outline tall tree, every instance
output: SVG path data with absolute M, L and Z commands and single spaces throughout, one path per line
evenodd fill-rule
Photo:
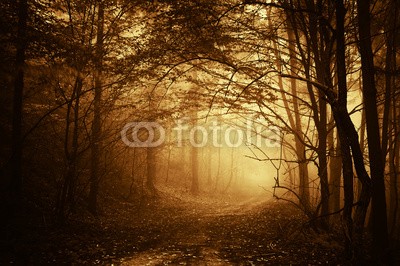
M 288 112 L 289 121 L 292 128 L 295 133 L 295 144 L 296 154 L 299 164 L 298 170 L 299 172 L 299 194 L 301 202 L 305 209 L 309 212 L 310 210 L 310 201 L 308 161 L 306 154 L 306 150 L 305 139 L 303 130 L 302 125 L 299 102 L 298 97 L 298 89 L 297 82 L 294 78 L 290 80 L 291 93 L 293 100 L 293 111 L 291 114 L 289 106 L 286 106 L 286 112 Z M 298 66 L 296 53 L 295 42 L 295 35 L 293 27 L 288 22 L 288 47 L 290 58 L 290 75 L 297 76 L 297 70 Z M 286 102 L 285 98 L 287 98 L 282 94 L 284 102 Z M 279 86 L 283 89 L 283 84 Z
M 372 187 L 372 207 L 371 211 L 372 223 L 373 247 L 373 254 L 378 261 L 382 261 L 387 252 L 388 242 L 387 219 L 385 191 L 384 168 L 382 153 L 381 141 L 379 127 L 380 129 L 377 107 L 377 102 L 374 67 L 373 56 L 371 45 L 371 34 L 370 30 L 371 26 L 370 0 L 357 0 L 359 43 L 361 58 L 361 64 L 363 91 L 363 98 L 365 111 L 367 132 L 368 146 Z
M 198 195 L 199 191 L 199 147 L 197 147 L 198 142 L 199 140 L 197 132 L 197 130 L 193 130 L 195 131 L 190 131 L 194 134 L 190 134 L 190 140 L 189 145 L 191 145 L 190 149 L 191 149 L 190 153 L 191 159 L 191 188 L 190 190 L 193 195 Z M 197 122 L 197 111 L 194 111 L 192 117 L 191 117 L 193 129 L 196 128 Z
M 353 169 L 349 141 L 346 137 L 346 132 L 341 123 L 339 123 L 337 126 L 342 158 L 342 162 L 344 191 L 344 200 L 345 198 L 343 215 L 346 225 L 346 252 L 348 257 L 352 257 L 353 247 L 353 227 L 352 210 L 354 198 L 353 183 Z M 338 104 L 337 108 L 340 108 L 342 113 L 347 113 L 347 83 L 346 72 L 345 49 L 345 29 L 344 24 L 346 11 L 344 5 L 343 0 L 338 0 L 336 4 L 336 42 L 337 46 L 336 53 L 336 68 L 338 83 Z M 341 121 L 341 118 L 335 113 L 337 123 Z
M 95 59 L 95 79 L 94 90 L 93 111 L 93 115 L 91 143 L 91 173 L 90 180 L 89 203 L 88 201 L 89 209 L 93 214 L 97 214 L 97 197 L 99 188 L 100 178 L 101 139 L 101 120 L 102 88 L 103 84 L 102 79 L 102 70 L 104 51 L 103 43 L 104 35 L 104 1 L 98 1 L 97 24 L 96 50 Z
M 20 0 L 18 7 L 18 29 L 16 41 L 16 60 L 15 65 L 16 69 L 14 81 L 13 109 L 12 130 L 12 151 L 11 163 L 12 175 L 10 185 L 10 190 L 14 197 L 18 198 L 22 189 L 22 151 L 23 147 L 22 142 L 22 129 L 23 99 L 24 83 L 25 61 L 27 46 L 27 31 L 28 9 L 28 0 Z

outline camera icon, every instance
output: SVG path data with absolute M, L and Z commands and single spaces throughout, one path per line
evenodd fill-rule
M 159 123 L 155 122 L 130 122 L 125 125 L 121 132 L 121 136 L 122 140 L 127 146 L 132 147 L 157 147 L 163 144 L 165 140 L 165 130 Z

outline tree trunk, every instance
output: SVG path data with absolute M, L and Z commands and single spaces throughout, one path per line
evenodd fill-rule
M 78 157 L 79 133 L 79 121 L 80 99 L 81 93 L 83 86 L 83 82 L 80 76 L 81 75 L 78 71 L 71 100 L 68 104 L 67 108 L 66 127 L 64 143 L 64 150 L 66 158 L 66 172 L 63 178 L 63 182 L 61 185 L 60 190 L 57 196 L 56 205 L 56 212 L 57 218 L 60 223 L 64 223 L 67 213 L 74 208 L 74 202 L 76 181 L 77 177 Z M 71 146 L 69 145 L 71 130 L 71 122 L 73 124 L 72 133 L 72 141 Z M 71 121 L 71 112 L 73 112 L 73 120 Z
M 89 211 L 96 216 L 98 211 L 97 201 L 100 179 L 100 171 L 101 143 L 101 111 L 102 85 L 102 77 L 103 51 L 104 11 L 104 3 L 100 0 L 98 8 L 98 18 L 96 52 L 96 63 L 93 107 L 93 116 L 91 140 L 91 165 L 90 188 L 88 200 L 88 205 Z
M 361 149 L 364 153 L 365 149 L 365 132 L 366 128 L 365 115 L 365 109 L 363 108 L 361 112 L 361 116 L 360 135 L 359 140 Z M 362 183 L 359 178 L 357 184 L 357 196 L 359 197 L 361 193 L 362 189 Z M 360 82 L 360 91 L 362 90 L 362 86 Z
M 376 90 L 374 76 L 374 70 L 373 57 L 371 45 L 370 24 L 370 0 L 358 0 L 357 3 L 359 36 L 360 44 L 361 64 L 363 88 L 363 97 L 366 117 L 366 121 L 368 145 L 372 190 L 371 194 L 372 198 L 372 207 L 371 211 L 373 244 L 373 253 L 374 257 L 378 262 L 382 262 L 385 258 L 387 251 L 388 243 L 387 220 L 385 192 L 384 175 L 384 167 L 381 144 L 378 115 L 376 103 Z
M 350 258 L 353 252 L 353 231 L 352 208 L 354 199 L 353 182 L 353 166 L 351 156 L 349 140 L 341 118 L 337 113 L 334 113 L 337 127 L 341 150 L 343 175 L 344 191 L 344 200 L 345 198 L 343 216 L 345 221 L 346 247 L 346 255 Z M 336 8 L 337 39 L 336 60 L 336 67 L 338 83 L 338 107 L 343 113 L 347 113 L 347 90 L 345 52 L 344 27 L 345 10 L 343 0 L 338 0 Z
M 298 101 L 297 82 L 295 79 L 291 79 L 290 85 L 292 98 L 293 112 L 290 111 L 289 101 L 286 96 L 286 94 L 281 77 L 279 77 L 278 83 L 282 98 L 289 121 L 289 124 L 294 134 L 295 140 L 295 152 L 298 163 L 299 185 L 299 193 L 300 203 L 308 214 L 311 208 L 310 203 L 309 181 L 308 170 L 308 163 L 305 152 L 304 140 Z M 290 73 L 292 76 L 296 75 L 297 63 L 295 49 L 295 38 L 293 30 L 288 22 L 288 47 L 290 58 Z M 278 47 L 274 41 L 274 48 L 277 59 L 278 57 Z M 280 61 L 276 61 L 277 68 L 281 71 L 282 67 Z
M 389 182 L 390 186 L 389 197 L 389 220 L 388 220 L 390 227 L 390 235 L 395 235 L 396 230 L 400 230 L 397 217 L 398 215 L 398 206 L 399 202 L 398 187 L 398 181 L 399 153 L 399 131 L 397 127 L 397 123 L 394 121 L 392 126 L 394 135 L 393 137 L 389 139 Z M 393 115 L 396 115 L 396 108 L 393 108 Z
M 337 129 L 341 144 L 340 146 L 341 150 L 342 162 L 342 169 L 344 192 L 344 203 L 343 218 L 345 223 L 344 230 L 346 238 L 345 241 L 345 250 L 347 258 L 351 258 L 353 254 L 353 226 L 352 209 L 354 200 L 353 181 L 353 167 L 350 149 L 349 141 L 346 137 L 346 132 L 340 123 L 338 123 Z M 340 118 L 336 117 L 337 123 L 340 122 Z
M 382 151 L 383 161 L 386 161 L 386 158 L 388 147 L 387 147 L 390 136 L 389 135 L 389 123 L 391 119 L 391 106 L 393 94 L 393 89 L 395 86 L 395 80 L 394 75 L 396 68 L 396 48 L 395 39 L 397 20 L 397 7 L 394 0 L 389 1 L 388 13 L 389 12 L 388 16 L 389 18 L 386 24 L 385 31 L 387 32 L 386 39 L 385 74 L 385 88 L 383 112 L 382 133 Z
M 328 227 L 327 215 L 329 212 L 329 192 L 328 173 L 327 168 L 328 170 L 327 155 L 326 156 L 327 148 L 327 127 L 326 129 L 327 121 L 327 106 L 321 91 L 319 99 L 319 107 L 320 114 L 318 136 L 318 148 L 317 152 L 318 156 L 318 175 L 320 179 L 321 193 L 321 215 L 325 218 L 322 218 L 322 226 L 326 228 Z
M 330 88 L 332 83 L 330 69 L 330 55 L 327 51 L 327 48 L 332 40 L 328 29 L 322 24 L 318 23 L 318 17 L 322 11 L 319 6 L 315 6 L 313 1 L 307 1 L 307 6 L 313 11 L 309 13 L 310 48 L 313 54 L 315 65 L 315 69 L 318 82 L 327 86 Z M 318 134 L 318 144 L 317 148 L 318 162 L 318 174 L 320 181 L 321 193 L 321 214 L 323 218 L 322 221 L 322 226 L 326 228 L 328 227 L 327 215 L 329 211 L 329 190 L 327 166 L 327 158 L 326 154 L 327 150 L 327 104 L 325 100 L 325 96 L 322 91 L 318 90 L 318 109 L 315 109 L 315 105 L 314 103 L 313 113 L 314 121 Z
M 155 185 L 156 173 L 156 148 L 152 147 L 147 147 L 147 173 L 146 186 L 149 191 L 150 191 L 152 197 L 158 196 L 157 195 L 157 193 Z
M 198 162 L 198 150 L 199 148 L 192 144 L 197 144 L 198 142 L 198 136 L 197 131 L 194 131 L 194 135 L 189 137 L 193 137 L 193 142 L 195 143 L 190 143 L 191 145 L 191 178 L 192 176 L 191 183 L 191 194 L 194 195 L 198 195 L 199 191 L 199 183 Z M 191 116 L 192 122 L 193 129 L 197 124 L 197 111 L 194 111 L 192 117 Z
M 330 153 L 329 173 L 330 181 L 329 179 L 330 187 L 330 208 L 331 212 L 335 212 L 339 211 L 341 207 L 341 203 L 340 192 L 341 191 L 340 184 L 342 168 L 342 161 L 340 141 L 337 133 L 336 145 L 335 143 L 335 132 L 333 129 L 330 133 L 329 140 L 330 150 L 329 155 Z
M 166 175 L 165 182 L 168 183 L 169 181 L 170 166 L 171 162 L 172 146 L 172 145 L 169 141 L 168 143 L 168 147 L 167 164 Z
M 216 148 L 217 148 L 218 153 L 217 166 L 216 174 L 215 179 L 215 184 L 214 191 L 217 192 L 220 179 L 221 165 L 221 148 L 218 144 L 218 147 L 213 147 Z M 222 130 L 218 130 L 220 131 L 218 135 L 214 135 L 217 137 L 216 143 L 222 143 Z M 221 123 L 221 119 L 219 115 L 217 120 L 219 126 Z
M 27 38 L 26 34 L 27 30 L 28 8 L 27 0 L 20 0 L 18 8 L 18 29 L 16 43 L 16 73 L 14 83 L 13 108 L 12 125 L 12 134 L 11 167 L 11 174 L 10 187 L 11 199 L 13 203 L 17 202 L 21 195 L 22 189 L 22 153 L 23 149 L 22 138 L 22 126 L 23 104 L 24 78 L 25 55 L 27 47 Z
M 398 177 L 396 160 L 398 160 L 398 146 L 398 133 L 399 135 L 397 120 L 398 122 L 397 111 L 397 97 L 394 93 L 396 86 L 396 78 L 395 74 L 396 68 L 396 40 L 395 40 L 398 11 L 399 5 L 398 1 L 391 0 L 389 6 L 388 11 L 389 18 L 386 27 L 387 36 L 386 37 L 386 48 L 385 77 L 385 93 L 384 114 L 382 126 L 382 140 L 383 160 L 385 161 L 387 152 L 389 153 L 389 157 L 388 161 L 389 165 L 389 207 L 388 224 L 390 229 L 389 231 L 391 236 L 395 235 L 395 231 L 398 226 L 396 221 L 398 206 Z M 387 142 L 389 145 L 387 148 Z
M 353 203 L 353 172 L 350 158 L 352 158 L 357 175 L 362 184 L 362 188 L 358 199 L 358 203 L 354 215 L 354 227 L 357 239 L 361 236 L 364 227 L 365 219 L 369 204 L 370 198 L 370 178 L 365 168 L 363 153 L 361 150 L 357 132 L 351 119 L 347 109 L 347 95 L 346 72 L 345 57 L 344 34 L 343 22 L 345 11 L 342 1 L 337 6 L 337 20 L 338 24 L 337 37 L 337 65 L 338 87 L 338 99 L 337 103 L 332 103 L 332 109 L 337 127 L 341 145 L 343 172 L 345 204 L 344 216 L 349 232 L 351 232 L 351 207 Z M 348 245 L 347 251 L 350 252 L 350 246 Z M 351 148 L 351 155 L 348 154 Z M 349 236 L 351 242 L 351 233 Z
M 234 152 L 235 148 L 233 147 L 231 147 L 230 150 L 230 166 L 229 179 L 227 184 L 224 190 L 224 193 L 228 191 L 228 190 L 231 186 L 232 182 L 234 178 L 235 164 L 234 156 Z M 236 143 L 237 135 L 235 132 L 233 143 Z
M 210 144 L 208 144 L 206 155 L 207 159 L 207 181 L 208 189 L 211 190 L 212 180 L 212 153 L 213 155 L 212 145 Z
M 156 174 L 157 174 L 156 167 L 157 167 L 156 162 L 156 154 L 157 148 L 155 147 L 146 147 L 146 170 L 147 175 L 146 182 L 146 187 L 150 193 L 151 198 L 152 197 L 156 197 L 157 195 L 157 191 L 155 186 Z M 154 112 L 156 104 L 155 103 L 155 92 L 150 87 L 150 91 L 148 96 L 149 112 Z M 152 122 L 156 121 L 156 114 L 150 114 L 149 121 Z M 155 135 L 157 135 L 156 132 Z

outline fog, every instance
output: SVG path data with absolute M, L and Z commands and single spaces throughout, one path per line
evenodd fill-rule
M 2 0 L 0 6 L 0 211 L 0 265 L 321 265 L 400 265 L 397 251 L 400 246 L 400 142 L 399 0 L 307 0 L 297 1 L 277 0 L 155 0 L 150 1 Z

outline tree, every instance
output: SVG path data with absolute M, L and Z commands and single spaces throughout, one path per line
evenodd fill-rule
M 373 247 L 373 254 L 378 261 L 384 260 L 386 255 L 388 244 L 387 216 L 385 192 L 384 169 L 383 161 L 378 113 L 376 105 L 377 103 L 373 57 L 371 45 L 370 19 L 370 1 L 362 1 L 358 0 L 357 5 L 360 49 L 361 59 L 361 64 L 363 87 L 363 96 L 366 119 L 368 146 L 372 186 L 372 207 L 371 211 L 372 223 Z
M 22 125 L 23 103 L 25 57 L 27 46 L 27 31 L 28 9 L 28 0 L 20 0 L 18 7 L 18 31 L 16 41 L 16 58 L 15 63 L 16 69 L 14 81 L 13 109 L 12 130 L 12 150 L 11 163 L 12 175 L 10 185 L 10 191 L 15 199 L 18 199 L 22 190 L 22 154 L 23 150 L 22 137 Z
M 90 181 L 89 202 L 88 200 L 89 209 L 93 214 L 97 214 L 97 197 L 99 188 L 100 176 L 100 166 L 99 162 L 101 157 L 101 147 L 100 143 L 101 139 L 101 106 L 103 85 L 102 78 L 102 65 L 104 53 L 103 41 L 104 35 L 104 5 L 103 1 L 98 2 L 97 27 L 95 67 L 96 68 L 94 89 L 93 112 L 92 132 L 91 141 L 91 172 Z
M 197 144 L 199 140 L 198 136 L 197 131 L 190 131 L 194 133 L 189 135 L 191 135 L 190 140 L 194 143 L 190 143 L 191 147 L 191 156 L 191 188 L 190 190 L 193 195 L 198 195 L 199 191 L 199 153 L 199 147 L 194 146 Z M 197 123 L 197 111 L 194 111 L 192 117 L 191 117 L 193 129 L 196 127 Z
M 353 247 L 353 227 L 352 210 L 354 198 L 353 185 L 353 170 L 349 140 L 345 137 L 346 133 L 345 130 L 341 124 L 337 124 L 337 128 L 338 132 L 342 157 L 342 161 L 344 192 L 344 197 L 345 199 L 343 215 L 346 225 L 346 252 L 348 257 L 352 257 Z M 337 46 L 336 53 L 336 67 L 338 82 L 338 108 L 340 108 L 342 113 L 347 113 L 347 86 L 346 73 L 345 50 L 345 38 L 344 40 L 345 28 L 344 22 L 345 18 L 345 8 L 342 0 L 338 0 L 336 7 L 336 27 L 337 33 L 336 42 Z M 341 121 L 338 115 L 334 114 L 336 117 L 336 123 Z
M 336 212 L 340 211 L 341 207 L 341 185 L 342 159 L 340 149 L 340 142 L 336 130 L 332 129 L 329 134 L 328 140 L 329 156 L 330 161 L 329 166 L 329 180 L 330 188 L 329 190 L 331 194 L 330 197 L 330 212 Z

